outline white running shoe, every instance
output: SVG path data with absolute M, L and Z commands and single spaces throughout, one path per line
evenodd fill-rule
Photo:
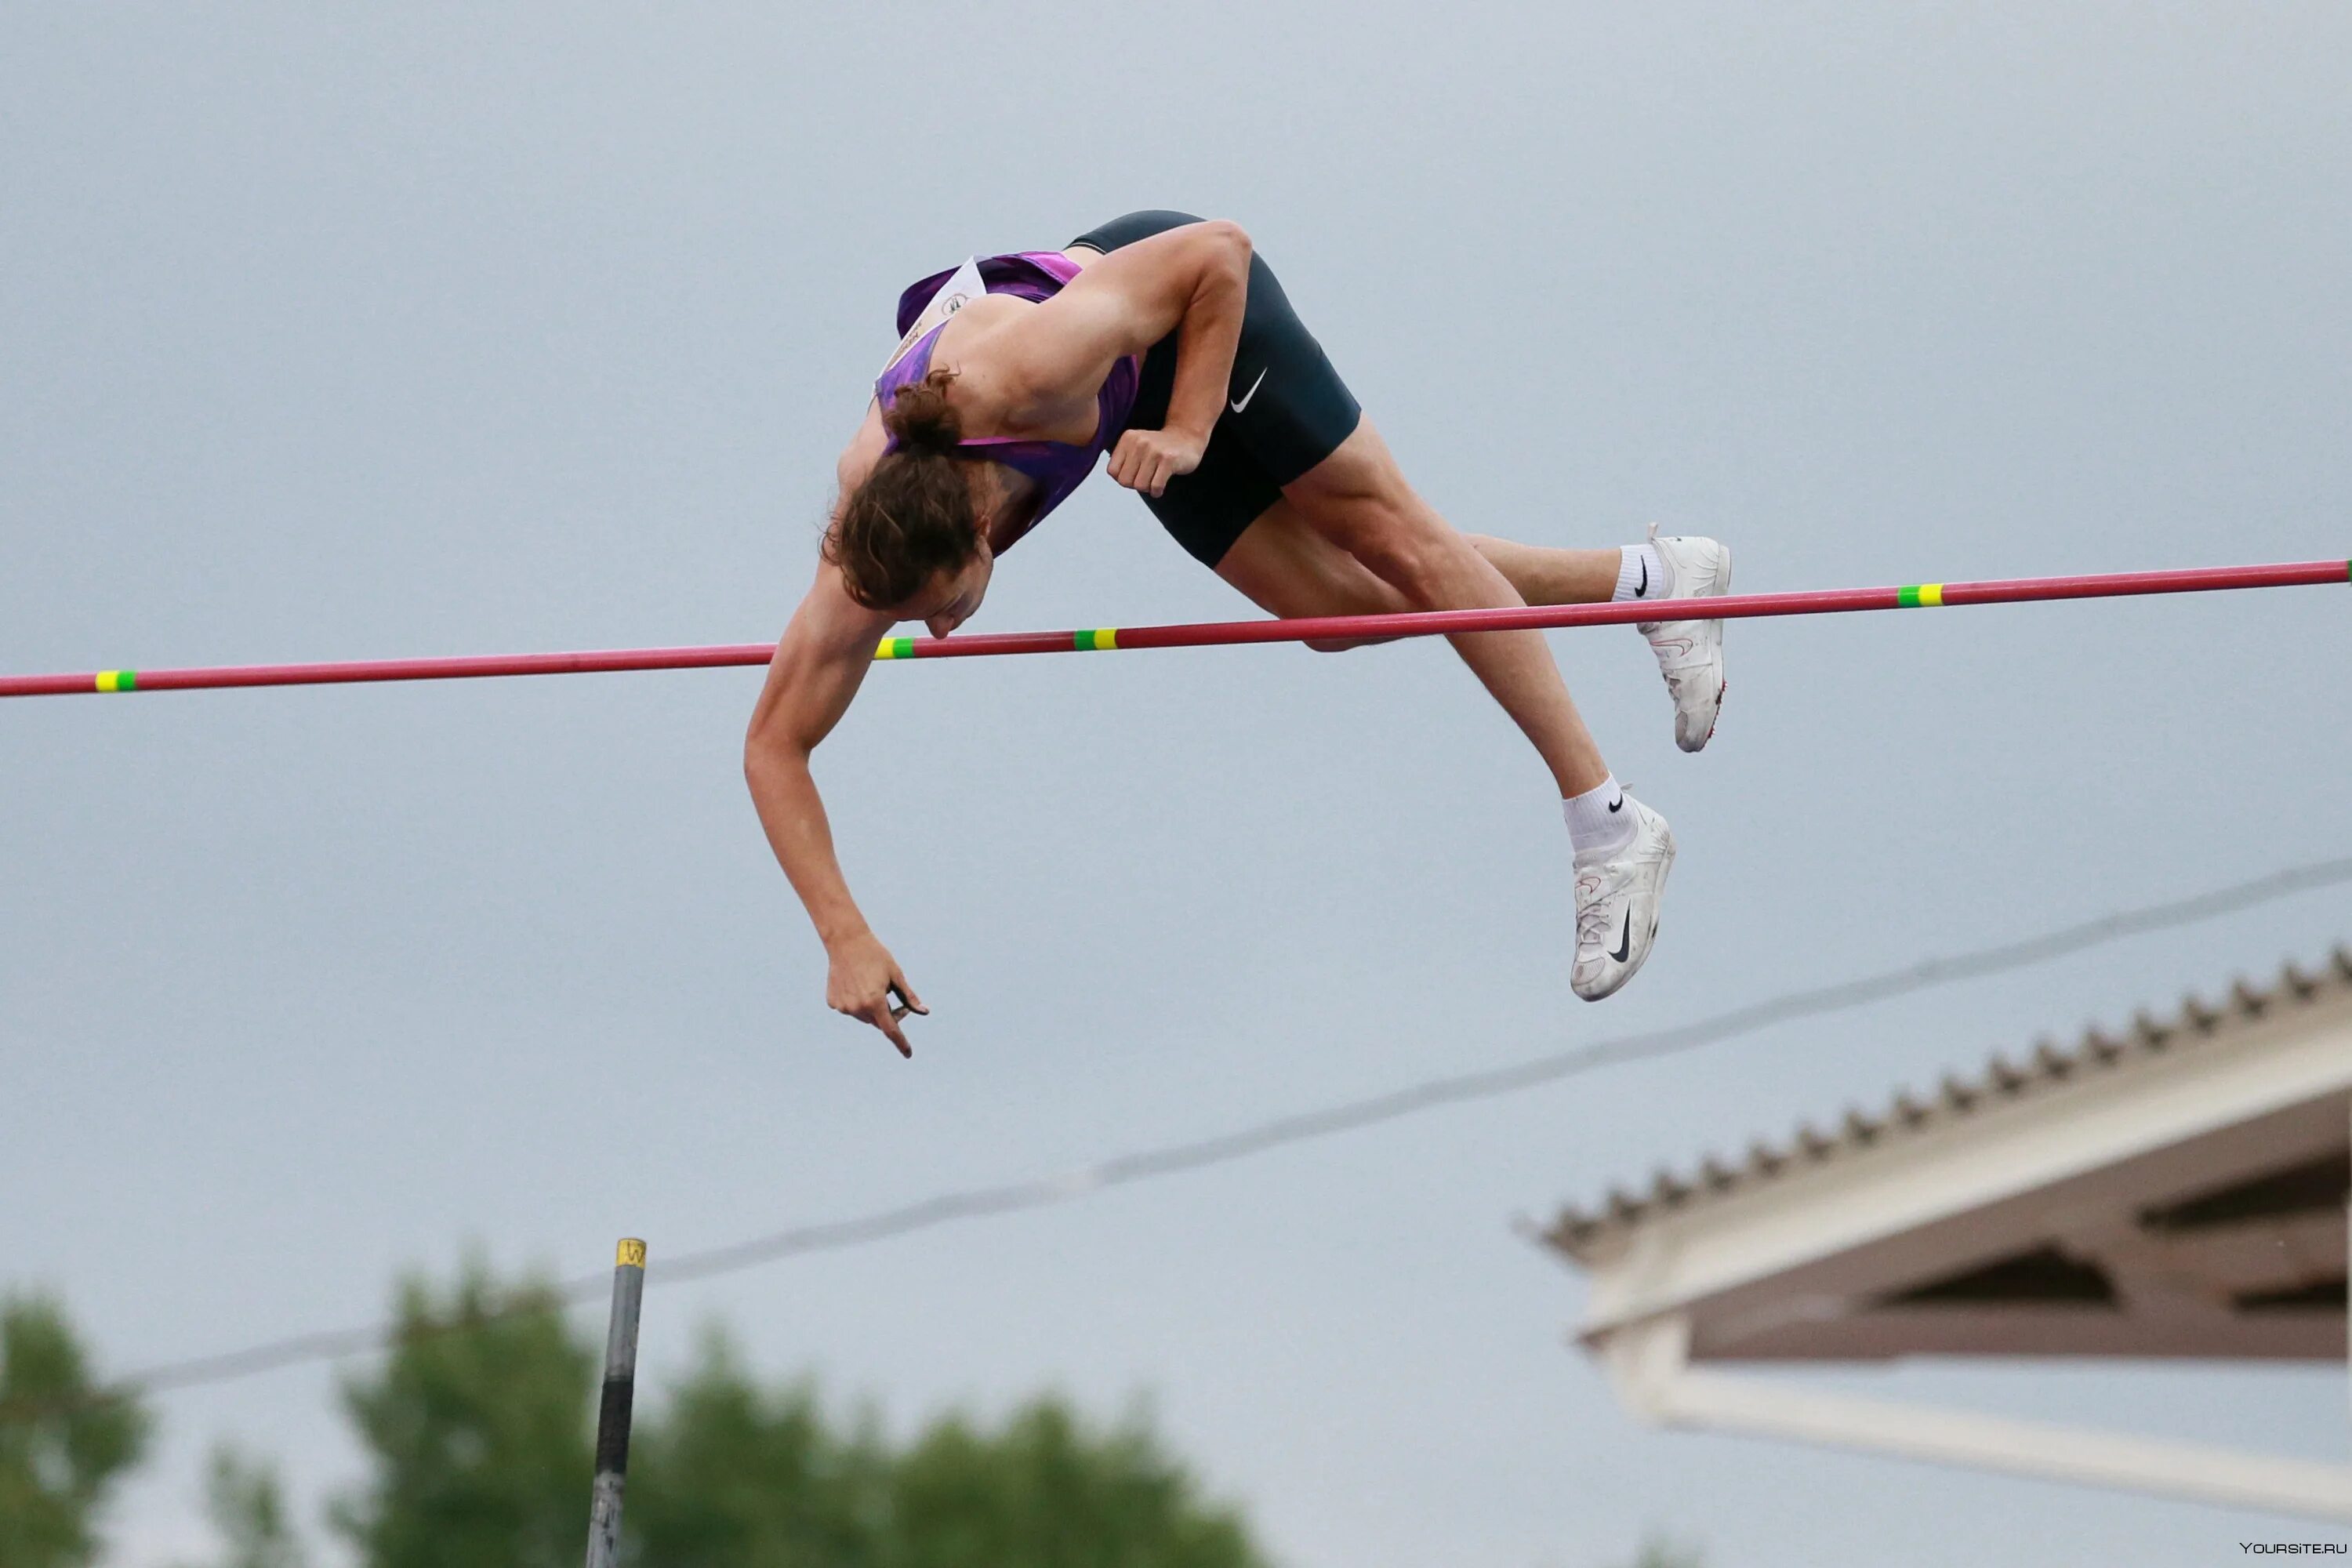
M 1571 988 L 1584 1000 L 1598 1001 L 1621 989 L 1645 963 L 1656 932 L 1663 889 L 1675 855 L 1675 841 L 1664 818 L 1628 795 L 1624 798 L 1636 815 L 1633 840 L 1612 858 L 1579 862 L 1575 869 L 1576 941 L 1571 971 Z
M 1716 727 L 1726 686 L 1722 647 L 1723 621 L 1680 620 L 1640 624 L 1638 628 L 1649 642 L 1676 706 L 1676 743 L 1686 752 L 1697 752 L 1706 744 Z M 1655 597 L 1687 598 L 1718 595 L 1729 592 L 1732 555 L 1727 546 L 1709 538 L 1659 537 L 1655 522 L 1649 525 L 1647 537 L 1663 563 L 1664 581 Z

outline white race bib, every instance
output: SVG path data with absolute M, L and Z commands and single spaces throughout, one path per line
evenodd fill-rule
M 986 292 L 975 258 L 969 258 L 945 281 L 910 326 L 884 368 L 897 364 L 919 341 L 944 322 L 971 301 Z

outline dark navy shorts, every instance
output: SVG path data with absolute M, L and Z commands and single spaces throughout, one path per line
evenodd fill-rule
M 1362 409 L 1293 309 L 1270 267 L 1253 255 L 1244 315 L 1226 400 L 1198 468 L 1170 481 L 1162 496 L 1142 498 L 1168 532 L 1189 552 L 1213 569 L 1244 531 L 1280 497 L 1282 489 L 1318 465 L 1356 430 Z M 1152 347 L 1142 362 L 1139 389 L 1129 421 L 1133 428 L 1164 427 L 1174 378 L 1179 334 L 1171 334 Z M 1135 212 L 1091 229 L 1070 243 L 1104 253 L 1200 219 L 1173 210 Z

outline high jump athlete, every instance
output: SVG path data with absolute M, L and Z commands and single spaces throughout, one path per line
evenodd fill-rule
M 809 761 L 856 696 L 883 633 L 909 619 L 945 637 L 979 610 L 998 557 L 1071 493 L 1107 451 L 1111 479 L 1137 493 L 1180 545 L 1269 613 L 1297 616 L 1707 596 L 1728 590 L 1730 552 L 1714 540 L 1657 537 L 1622 548 L 1572 551 L 1461 534 L 1416 493 L 1240 226 L 1171 212 L 1138 212 L 1087 231 L 1064 250 L 995 256 L 914 283 L 899 301 L 900 343 L 837 467 L 838 489 L 815 579 L 782 637 L 746 736 L 745 774 L 769 841 L 827 949 L 829 1006 L 870 1023 L 909 1056 L 902 1017 L 928 1010 L 850 895 Z M 1528 629 L 1454 636 L 1454 647 L 1537 750 L 1562 798 L 1574 863 L 1573 991 L 1595 1001 L 1622 987 L 1649 956 L 1675 842 L 1663 816 L 1619 787 L 1575 709 L 1541 633 Z M 1724 688 L 1720 620 L 1642 624 L 1674 700 L 1678 745 L 1696 752 L 1713 732 Z

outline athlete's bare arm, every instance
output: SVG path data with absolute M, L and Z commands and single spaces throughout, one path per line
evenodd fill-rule
M 894 616 L 856 605 L 832 563 L 824 562 L 781 638 L 747 732 L 744 761 L 746 780 L 772 848 L 810 916 L 828 954 L 827 1005 L 874 1025 L 907 1057 L 912 1049 L 892 1012 L 890 991 L 895 984 L 913 1012 L 927 1012 L 893 957 L 871 931 L 848 889 L 835 853 L 826 814 L 810 767 L 812 752 L 844 716 L 870 667 L 877 639 L 895 623 Z M 863 428 L 838 465 L 844 476 L 865 472 L 878 447 Z
M 1180 226 L 1108 254 L 1086 266 L 1076 279 L 1036 308 L 1014 312 L 964 346 L 968 373 L 982 384 L 973 389 L 1019 420 L 1049 421 L 1075 401 L 1091 402 L 1119 357 L 1142 353 L 1181 326 L 1182 335 L 1165 428 L 1126 431 L 1112 454 L 1108 471 L 1120 485 L 1156 496 L 1171 479 L 1195 468 L 1223 404 L 1246 301 L 1252 245 L 1239 225 L 1217 220 Z
M 1113 456 L 1109 470 L 1120 484 L 1158 495 L 1170 478 L 1195 468 L 1223 401 L 1246 299 L 1250 248 L 1246 234 L 1231 223 L 1209 222 L 1171 230 L 1095 261 L 1052 299 L 993 321 L 975 311 L 955 334 L 963 392 L 1008 423 L 1052 426 L 1078 409 L 1088 417 L 1097 391 L 1121 356 L 1140 353 L 1181 326 L 1183 332 L 1165 430 L 1126 432 Z M 876 643 L 898 616 L 858 606 L 831 563 L 824 563 L 781 639 L 745 740 L 745 774 L 769 842 L 828 951 L 828 1005 L 875 1025 L 907 1057 L 912 1052 L 889 1004 L 894 985 L 915 1013 L 927 1011 L 859 910 L 841 870 L 810 763 L 812 752 L 845 714 L 870 666 Z M 887 443 L 877 406 L 869 405 L 866 419 L 836 467 L 843 495 L 860 485 Z

